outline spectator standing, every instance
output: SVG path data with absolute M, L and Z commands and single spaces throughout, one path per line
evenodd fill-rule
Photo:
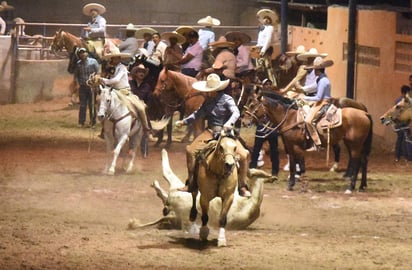
M 89 57 L 86 48 L 80 48 L 77 53 L 79 58 L 79 60 L 76 64 L 74 75 L 75 78 L 80 87 L 79 88 L 79 97 L 80 103 L 78 123 L 79 127 L 84 127 L 85 125 L 87 106 L 89 109 L 90 126 L 94 127 L 96 123 L 96 109 L 95 104 L 96 98 L 96 94 L 87 83 L 90 75 L 99 71 L 99 65 L 97 61 L 93 58 Z
M 265 141 L 269 141 L 270 153 L 270 157 L 272 165 L 271 170 L 272 180 L 277 180 L 278 175 L 279 171 L 279 162 L 278 139 L 278 134 L 277 130 L 269 129 L 265 128 L 264 124 L 258 124 L 256 128 L 254 146 L 251 155 L 251 160 L 248 168 L 257 168 L 261 149 Z M 272 85 L 272 81 L 266 78 L 262 82 L 262 90 L 269 91 L 273 91 Z

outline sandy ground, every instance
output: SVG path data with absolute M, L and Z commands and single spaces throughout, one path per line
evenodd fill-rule
M 157 179 L 166 190 L 168 184 L 162 180 L 160 148 L 151 147 L 148 159 L 138 156 L 136 170 L 131 174 L 125 174 L 120 167 L 114 177 L 101 174 L 105 162 L 104 141 L 96 138 L 98 130 L 76 128 L 78 110 L 67 106 L 68 99 L 64 99 L 32 104 L 0 106 L 0 269 L 410 269 L 412 264 L 412 235 L 410 231 L 412 220 L 412 162 L 393 163 L 393 153 L 375 150 L 370 159 L 368 188 L 366 193 L 342 194 L 349 184 L 340 178 L 342 173 L 330 173 L 325 164 L 325 154 L 316 153 L 307 158 L 308 192 L 286 192 L 286 172 L 281 172 L 279 182 L 272 184 L 266 183 L 260 217 L 248 229 L 227 231 L 228 246 L 223 248 L 216 247 L 217 230 L 213 227 L 208 242 L 200 242 L 197 236 L 178 230 L 168 230 L 155 227 L 133 230 L 126 229 L 131 217 L 148 223 L 162 216 L 162 204 L 150 184 Z M 175 142 L 168 151 L 172 169 L 183 180 L 186 176 L 184 144 Z M 246 131 L 244 136 L 251 142 L 253 132 Z M 264 169 L 269 171 L 270 162 L 266 156 Z M 287 162 L 282 150 L 281 167 Z

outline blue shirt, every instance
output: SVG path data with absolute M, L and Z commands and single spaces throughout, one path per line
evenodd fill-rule
M 87 79 L 88 81 L 90 75 L 94 73 L 98 73 L 99 69 L 99 65 L 96 59 L 89 57 L 87 57 L 84 61 L 80 60 L 76 63 L 76 65 L 74 75 L 79 85 L 83 86 L 87 86 Z
M 219 126 L 230 126 L 234 127 L 235 122 L 237 121 L 240 116 L 239 110 L 234 100 L 231 96 L 224 93 L 224 91 L 220 91 L 216 97 L 207 99 L 198 110 L 194 112 L 190 115 L 187 118 L 183 119 L 183 123 L 188 124 L 193 123 L 196 119 L 205 117 L 208 122 L 208 127 Z
M 327 76 L 323 73 L 318 77 L 317 86 L 317 91 L 315 96 L 305 96 L 304 100 L 305 99 L 307 101 L 319 101 L 331 98 L 331 85 L 329 80 Z

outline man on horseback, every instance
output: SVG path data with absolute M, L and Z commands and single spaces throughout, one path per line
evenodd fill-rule
M 97 56 L 101 56 L 103 51 L 105 41 L 106 33 L 106 19 L 100 15 L 105 13 L 106 9 L 103 5 L 96 3 L 88 3 L 83 8 L 83 14 L 91 17 L 91 21 L 89 22 L 87 27 L 84 28 L 85 32 L 84 34 L 84 38 L 86 41 L 86 46 L 89 52 L 96 54 Z
M 316 126 L 317 123 L 324 114 L 328 108 L 327 104 L 327 100 L 331 98 L 331 85 L 329 80 L 325 73 L 325 68 L 329 67 L 333 65 L 333 61 L 331 60 L 324 61 L 324 59 L 319 56 L 314 59 L 313 66 L 309 66 L 304 69 L 308 70 L 313 69 L 317 78 L 316 80 L 317 84 L 317 91 L 315 96 L 305 96 L 307 95 L 300 96 L 302 99 L 312 105 L 308 113 L 305 118 L 305 122 L 308 129 L 310 135 L 314 143 L 314 147 L 306 150 L 317 150 L 321 146 L 321 142 Z
M 259 58 L 257 59 L 257 63 L 258 67 L 264 68 L 267 72 L 267 76 L 273 83 L 275 87 L 277 85 L 275 76 L 272 65 L 272 56 L 274 49 L 274 45 L 277 41 L 274 27 L 278 25 L 278 15 L 273 11 L 269 9 L 262 9 L 257 12 L 257 17 L 260 23 L 262 24 L 261 29 L 258 34 L 258 37 L 256 47 L 259 51 Z
M 115 68 L 114 74 L 109 77 L 111 78 L 100 78 L 101 82 L 112 87 L 112 89 L 116 90 L 120 97 L 126 104 L 130 111 L 134 116 L 139 118 L 145 131 L 149 131 L 150 128 L 146 114 L 146 107 L 145 103 L 136 96 L 131 93 L 131 89 L 129 84 L 127 67 L 121 63 L 123 59 L 128 59 L 132 56 L 126 53 L 120 53 L 117 48 L 111 51 L 111 53 L 104 56 L 103 59 L 110 60 L 110 64 Z
M 208 128 L 196 138 L 191 144 L 186 147 L 187 162 L 188 170 L 188 177 L 185 187 L 177 189 L 181 191 L 192 192 L 196 191 L 197 187 L 196 179 L 194 179 L 196 158 L 195 157 L 197 151 L 204 148 L 210 140 L 214 139 L 223 129 L 233 129 L 235 123 L 241 115 L 232 97 L 226 94 L 222 91 L 229 85 L 229 80 L 221 81 L 217 74 L 212 73 L 208 76 L 206 81 L 200 81 L 193 83 L 192 87 L 199 91 L 208 93 L 208 98 L 199 109 L 184 119 L 176 122 L 176 126 L 179 127 L 192 123 L 199 118 L 206 117 L 208 124 Z M 248 161 L 249 153 L 240 142 L 241 141 L 237 140 L 237 153 L 239 156 L 239 170 L 238 187 L 240 196 L 250 197 L 251 194 L 247 187 L 246 182 L 248 166 Z

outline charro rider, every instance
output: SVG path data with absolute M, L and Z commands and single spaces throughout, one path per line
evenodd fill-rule
M 273 70 L 272 66 L 271 59 L 274 49 L 274 45 L 277 41 L 277 36 L 274 27 L 278 25 L 278 15 L 273 11 L 269 9 L 262 9 L 257 12 L 257 17 L 258 21 L 262 24 L 261 29 L 258 34 L 257 42 L 256 46 L 259 51 L 258 65 L 264 67 L 267 73 L 269 79 L 272 81 L 274 86 L 276 86 L 276 79 Z
M 208 76 L 206 81 L 199 81 L 192 84 L 193 88 L 199 91 L 207 93 L 208 97 L 201 107 L 196 111 L 182 120 L 176 121 L 176 126 L 179 127 L 192 123 L 198 118 L 206 117 L 208 124 L 208 128 L 196 138 L 191 144 L 186 147 L 188 173 L 188 177 L 185 187 L 178 189 L 179 191 L 194 192 L 198 188 L 194 178 L 195 158 L 196 151 L 201 149 L 206 146 L 207 142 L 212 139 L 224 129 L 233 129 L 235 123 L 239 117 L 240 113 L 232 97 L 226 94 L 222 91 L 229 85 L 229 80 L 221 81 L 217 74 L 212 73 Z M 239 156 L 239 172 L 238 187 L 240 196 L 249 197 L 252 195 L 247 187 L 246 182 L 248 166 L 248 161 L 249 153 L 237 139 L 237 153 Z
M 84 33 L 84 38 L 86 41 L 86 46 L 89 52 L 95 52 L 97 56 L 101 56 L 103 51 L 105 41 L 106 33 L 106 20 L 101 14 L 105 13 L 106 9 L 103 5 L 96 3 L 88 3 L 83 8 L 83 14 L 91 17 L 91 21 L 88 22 L 88 26 L 84 28 L 85 32 Z
M 312 66 L 305 67 L 308 70 L 313 69 L 317 78 L 316 80 L 317 84 L 317 91 L 315 96 L 299 95 L 302 99 L 310 104 L 313 104 L 305 118 L 305 121 L 309 132 L 314 144 L 313 148 L 307 150 L 317 150 L 321 145 L 321 141 L 318 132 L 316 128 L 317 121 L 323 116 L 328 106 L 324 106 L 327 104 L 327 100 L 331 98 L 331 85 L 329 80 L 325 73 L 325 68 L 329 67 L 333 65 L 333 60 L 325 60 L 320 56 L 315 58 Z
M 143 127 L 146 132 L 150 130 L 146 113 L 146 107 L 145 103 L 136 96 L 131 93 L 131 89 L 129 84 L 127 67 L 121 63 L 123 59 L 124 60 L 131 58 L 130 54 L 124 53 L 120 53 L 119 48 L 114 48 L 110 53 L 103 56 L 103 60 L 110 60 L 110 64 L 114 67 L 115 70 L 113 75 L 110 75 L 110 78 L 99 78 L 100 82 L 110 86 L 118 93 L 121 100 L 125 101 L 127 106 L 131 112 L 134 116 L 138 117 L 141 122 Z

